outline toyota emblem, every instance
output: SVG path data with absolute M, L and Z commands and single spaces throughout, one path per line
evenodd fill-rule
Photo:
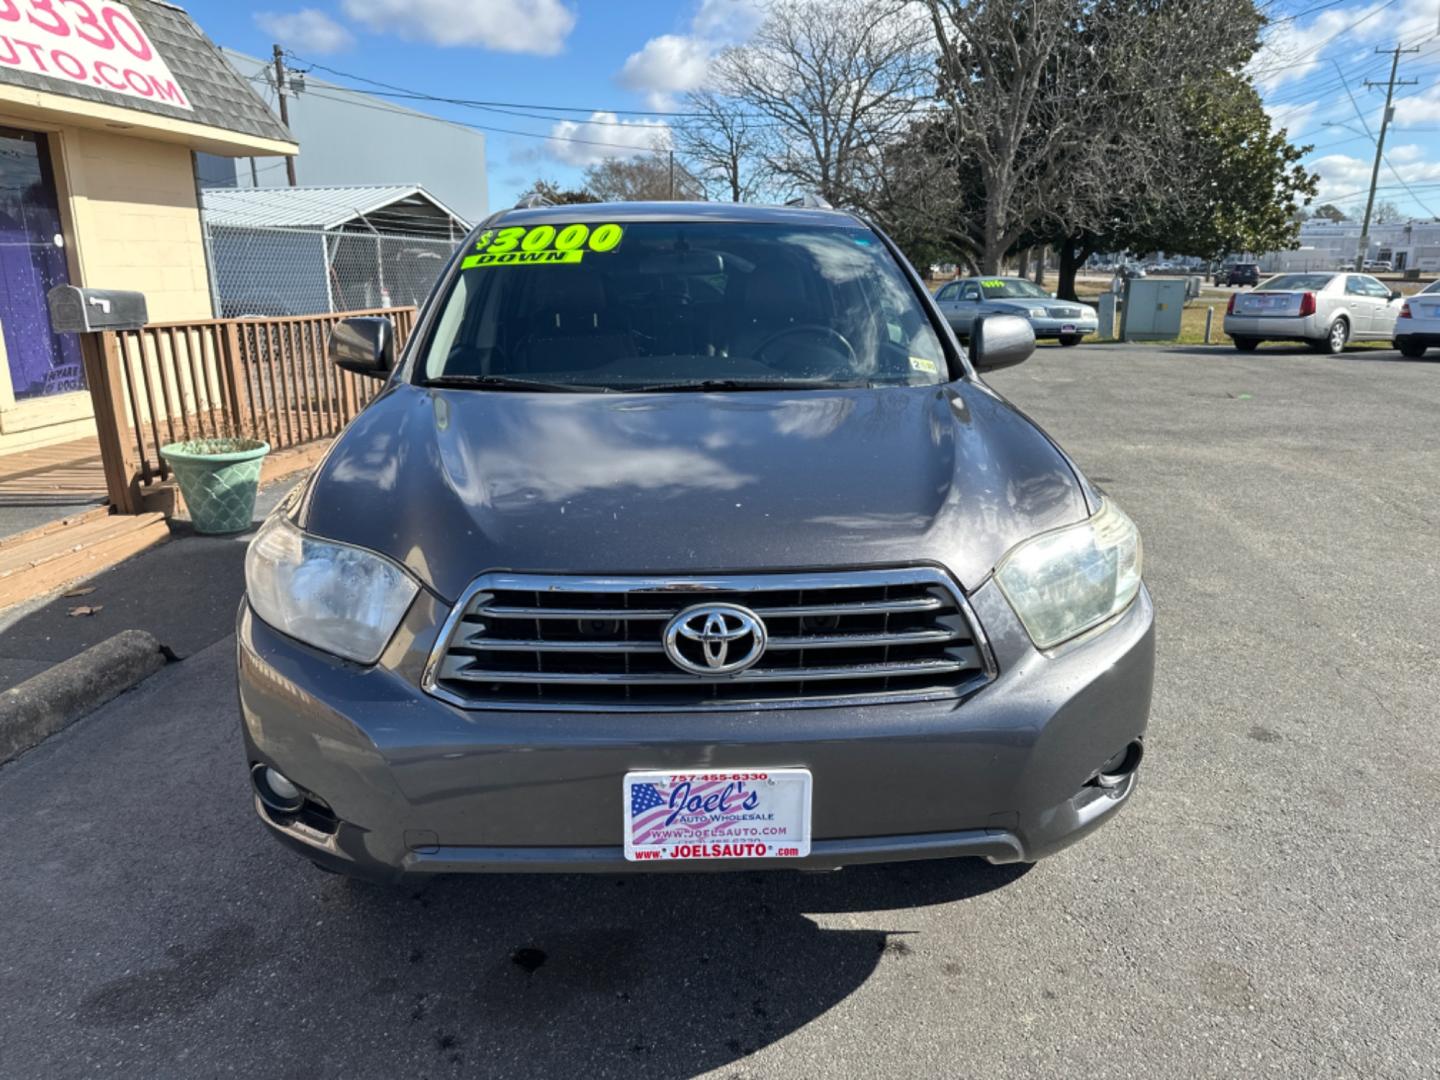
M 743 607 L 727 604 L 703 604 L 690 607 L 680 612 L 667 624 L 664 635 L 664 648 L 669 659 L 682 670 L 699 675 L 728 675 L 747 670 L 761 658 L 766 646 L 765 625 L 755 613 Z

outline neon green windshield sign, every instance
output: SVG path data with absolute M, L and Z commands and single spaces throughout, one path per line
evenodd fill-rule
M 462 259 L 461 268 L 465 270 L 485 267 L 576 264 L 581 262 L 587 253 L 606 253 L 615 250 L 623 238 L 624 230 L 620 225 L 612 223 L 601 224 L 593 228 L 585 224 L 575 223 L 558 228 L 550 225 L 527 227 L 516 226 L 482 232 L 477 239 L 474 253 Z

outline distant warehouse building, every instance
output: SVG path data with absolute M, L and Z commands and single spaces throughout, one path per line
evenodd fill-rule
M 290 134 L 182 9 L 158 0 L 94 0 L 87 4 L 15 0 L 0 25 L 0 452 L 81 437 L 94 430 L 78 341 L 50 332 L 45 294 L 57 283 L 144 291 L 153 321 L 200 319 L 211 316 L 211 287 L 199 207 L 195 154 L 271 162 L 299 150 Z
M 1298 240 L 1299 250 L 1268 253 L 1260 258 L 1262 270 L 1272 272 L 1287 270 L 1330 270 L 1353 266 L 1358 253 L 1363 224 L 1356 220 L 1331 221 L 1323 219 L 1312 219 L 1301 224 Z M 1424 272 L 1440 271 L 1440 221 L 1410 221 L 1371 225 L 1366 260 L 1388 262 L 1395 271 L 1414 270 Z
M 307 73 L 298 78 L 292 72 L 286 89 L 290 129 L 304 148 L 295 163 L 298 186 L 311 187 L 370 185 L 420 187 L 466 221 L 478 222 L 489 214 L 485 135 L 475 129 L 397 105 L 378 96 L 347 89 Z M 277 188 L 287 186 L 287 173 L 281 161 L 201 157 L 202 182 L 208 187 L 247 188 Z M 274 63 L 230 50 L 222 50 L 232 65 L 278 111 Z

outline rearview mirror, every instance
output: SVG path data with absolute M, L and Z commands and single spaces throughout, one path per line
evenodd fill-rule
M 330 334 L 327 347 L 327 358 L 341 369 L 371 378 L 386 379 L 394 368 L 395 358 L 395 336 L 393 324 L 389 318 L 381 316 L 355 316 L 340 320 Z
M 725 272 L 725 261 L 721 254 L 713 251 L 698 250 L 694 251 L 665 251 L 656 253 L 641 260 L 637 271 L 643 275 L 665 275 L 698 277 L 718 275 Z
M 971 328 L 969 353 L 972 364 L 978 371 L 989 371 L 1016 365 L 1028 359 L 1035 351 L 1035 338 L 1033 328 L 1028 320 L 1017 316 L 996 314 L 977 318 Z

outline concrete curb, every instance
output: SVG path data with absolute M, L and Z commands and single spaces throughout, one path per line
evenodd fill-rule
M 7 762 L 141 682 L 167 662 L 164 649 L 150 633 L 127 629 L 0 694 L 0 764 Z

